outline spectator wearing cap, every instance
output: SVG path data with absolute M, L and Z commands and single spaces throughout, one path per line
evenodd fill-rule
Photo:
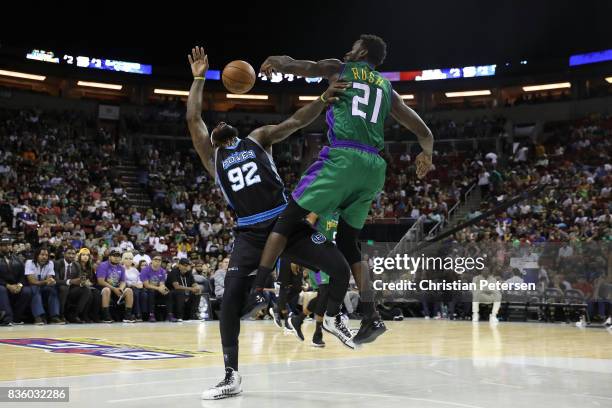
M 168 275 L 165 285 L 171 289 L 170 295 L 176 312 L 176 316 L 178 323 L 184 320 L 192 320 L 197 319 L 196 312 L 200 302 L 201 289 L 195 281 L 191 271 L 191 261 L 186 258 L 182 258 L 178 261 L 178 265 L 172 269 Z
M 25 274 L 32 289 L 32 297 L 31 306 L 35 324 L 40 325 L 45 324 L 45 314 L 50 317 L 50 323 L 55 324 L 65 324 L 64 320 L 60 319 L 60 307 L 58 295 L 55 287 L 56 283 L 53 263 L 49 262 L 49 253 L 46 247 L 40 247 L 34 254 L 34 260 L 26 260 L 25 269 Z M 46 302 L 47 308 L 43 307 Z
M 24 272 L 24 265 L 21 260 L 11 253 L 11 240 L 7 237 L 0 238 L 0 314 L 4 313 L 4 317 L 0 321 L 0 325 L 9 326 L 23 323 L 23 315 L 26 309 L 31 303 L 32 294 L 31 287 L 25 286 L 26 280 Z
M 133 294 L 132 289 L 126 287 L 125 268 L 120 264 L 121 254 L 118 250 L 112 250 L 109 255 L 109 260 L 102 262 L 98 267 L 96 271 L 97 281 L 98 286 L 101 291 L 102 301 L 102 320 L 106 323 L 112 323 L 113 321 L 109 311 L 110 302 L 111 300 L 119 302 L 124 298 L 126 305 L 125 315 L 123 321 L 127 323 L 131 323 L 135 322 L 132 312 L 133 302 Z
M 152 258 L 151 264 L 145 267 L 141 272 L 141 280 L 146 291 L 147 303 L 147 308 L 146 312 L 149 313 L 149 322 L 156 322 L 155 309 L 156 302 L 164 302 L 168 313 L 167 320 L 174 322 L 178 321 L 173 314 L 172 305 L 172 299 L 170 295 L 170 290 L 164 285 L 167 278 L 167 272 L 162 266 L 162 255 L 155 253 Z
M 146 308 L 146 300 L 144 297 L 144 289 L 143 284 L 140 278 L 140 272 L 134 265 L 134 255 L 130 252 L 125 252 L 122 256 L 122 264 L 125 269 L 127 287 L 133 291 L 134 297 L 134 312 L 136 321 L 142 321 L 142 306 L 144 303 Z

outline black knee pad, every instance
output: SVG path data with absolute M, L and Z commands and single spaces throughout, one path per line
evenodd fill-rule
M 302 227 L 306 224 L 305 218 L 309 212 L 298 205 L 295 201 L 291 200 L 283 212 L 279 216 L 273 229 L 273 231 L 286 237 L 289 237 L 293 232 Z
M 361 254 L 358 241 L 360 230 L 354 228 L 349 225 L 340 217 L 339 221 L 336 239 L 336 244 L 338 248 L 342 253 L 350 266 L 361 261 Z

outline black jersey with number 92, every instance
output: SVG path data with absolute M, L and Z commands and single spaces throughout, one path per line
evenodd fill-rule
M 256 228 L 270 224 L 280 214 L 287 204 L 283 183 L 278 173 L 272 157 L 257 141 L 249 136 L 232 146 L 216 148 L 215 159 L 216 182 L 220 187 L 228 204 L 234 211 L 237 217 L 238 229 L 245 229 Z

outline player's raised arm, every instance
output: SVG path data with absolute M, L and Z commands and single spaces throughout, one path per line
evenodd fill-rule
M 413 132 L 417 137 L 419 143 L 423 151 L 416 157 L 417 177 L 422 178 L 432 169 L 432 158 L 434 138 L 431 131 L 417 113 L 405 104 L 399 94 L 393 90 L 392 99 L 391 115 L 394 119 L 403 126 Z
M 250 136 L 256 140 L 262 147 L 266 148 L 285 139 L 298 130 L 307 126 L 311 123 L 319 116 L 326 105 L 332 103 L 338 102 L 338 94 L 343 92 L 348 87 L 349 83 L 345 82 L 336 82 L 331 84 L 327 90 L 318 98 L 314 101 L 296 111 L 291 117 L 277 125 L 269 125 L 261 127 L 253 131 Z
M 322 77 L 335 80 L 342 68 L 342 62 L 337 59 L 326 59 L 318 61 L 300 60 L 296 60 L 288 56 L 270 56 L 265 60 L 259 71 L 269 77 L 275 72 L 290 74 L 306 77 Z
M 214 149 L 210 139 L 208 130 L 201 116 L 202 106 L 202 97 L 205 80 L 205 76 L 209 66 L 207 56 L 204 52 L 203 48 L 196 46 L 188 57 L 194 79 L 188 97 L 186 118 L 189 130 L 194 147 L 200 158 L 204 166 L 211 176 L 215 177 L 214 162 Z

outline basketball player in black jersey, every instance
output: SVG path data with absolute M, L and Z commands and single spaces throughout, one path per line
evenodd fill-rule
M 248 137 L 239 141 L 237 129 L 221 121 L 210 134 L 201 116 L 204 80 L 208 66 L 208 59 L 201 47 L 196 47 L 188 57 L 194 78 L 187 101 L 187 122 L 194 146 L 205 168 L 219 186 L 237 219 L 236 237 L 225 281 L 225 287 L 220 316 L 220 328 L 226 371 L 225 378 L 217 386 L 203 392 L 202 399 L 221 399 L 241 393 L 241 378 L 238 372 L 238 342 L 241 314 L 251 289 L 265 243 L 279 215 L 287 205 L 283 184 L 272 158 L 272 145 L 285 139 L 293 133 L 314 121 L 328 104 L 339 100 L 335 95 L 347 87 L 346 83 L 333 83 L 321 97 L 297 111 L 294 115 L 280 124 L 264 126 L 254 130 Z M 289 237 L 289 243 L 282 256 L 289 260 L 316 270 L 325 270 L 330 276 L 329 298 L 326 310 L 328 316 L 335 316 L 332 333 L 347 346 L 353 349 L 352 334 L 341 319 L 340 308 L 349 283 L 350 268 L 346 260 L 336 247 L 304 221 L 304 226 Z

